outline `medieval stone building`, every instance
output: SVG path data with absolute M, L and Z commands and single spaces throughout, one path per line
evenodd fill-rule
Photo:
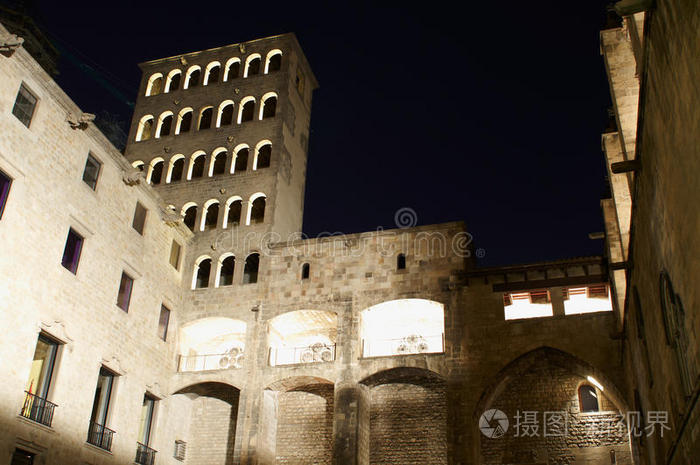
M 317 82 L 294 35 L 288 34 L 141 63 L 143 74 L 125 153 L 119 153 L 12 35 L 0 26 L 0 237 L 4 246 L 0 260 L 3 339 L 0 346 L 0 464 L 260 464 L 689 464 L 700 458 L 700 425 L 698 412 L 700 325 L 695 277 L 700 276 L 698 256 L 700 154 L 697 146 L 700 7 L 687 1 L 659 1 L 653 8 L 627 0 L 617 5 L 621 20 L 601 33 L 601 49 L 608 73 L 618 129 L 602 135 L 613 197 L 604 201 L 606 256 L 490 268 L 475 267 L 463 222 L 310 239 L 301 237 L 311 101 Z

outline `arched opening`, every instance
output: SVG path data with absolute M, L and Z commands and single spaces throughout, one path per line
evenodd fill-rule
M 217 83 L 219 79 L 220 71 L 221 67 L 219 62 L 212 62 L 207 66 L 204 80 L 203 85 L 207 85 Z
M 248 217 L 247 225 L 254 224 L 259 224 L 264 222 L 266 198 L 264 194 L 255 194 L 251 196 Z
M 282 54 L 281 50 L 276 49 L 271 51 L 267 54 L 265 68 L 265 74 L 278 71 L 281 69 Z
M 227 151 L 222 148 L 214 152 L 213 159 L 211 164 L 209 176 L 225 174 L 226 170 L 227 156 Z
M 213 317 L 198 320 L 183 325 L 179 334 L 179 346 L 181 351 L 179 367 L 178 371 L 200 371 L 241 368 L 245 349 L 246 323 L 240 320 L 220 317 Z
M 190 230 L 194 232 L 198 210 L 196 204 L 187 204 L 183 209 L 182 216 L 183 214 L 183 222 Z
M 260 70 L 261 60 L 261 56 L 258 54 L 251 54 L 247 59 L 244 73 L 244 77 L 248 77 L 259 74 Z
M 226 218 L 225 222 L 225 226 L 238 226 L 240 222 L 242 207 L 242 199 L 239 197 L 235 197 L 228 200 L 227 205 Z
M 202 130 L 211 128 L 213 113 L 213 107 L 207 107 L 202 109 L 200 114 L 198 126 L 198 130 Z
M 268 330 L 269 360 L 270 366 L 330 362 L 335 361 L 335 351 L 337 335 L 337 316 L 334 312 L 314 310 L 301 310 L 285 313 L 270 320 Z
M 584 413 L 589 412 L 598 412 L 599 410 L 598 394 L 597 393 L 595 387 L 587 384 L 584 384 L 579 387 L 578 392 L 579 408 L 580 412 Z
M 210 201 L 205 204 L 204 211 L 201 228 L 202 231 L 214 229 L 216 228 L 218 220 L 219 208 L 219 201 Z
M 238 146 L 235 152 L 235 161 L 232 165 L 232 169 L 231 174 L 239 172 L 246 171 L 248 162 L 249 149 L 246 145 Z
M 179 112 L 177 124 L 175 132 L 176 135 L 182 133 L 187 132 L 191 129 L 193 114 L 193 109 L 188 107 L 183 109 Z
M 378 304 L 362 311 L 360 331 L 362 340 L 362 357 L 369 357 L 405 355 L 424 353 L 439 353 L 444 352 L 444 305 L 438 302 L 422 299 L 399 299 Z
M 262 103 L 261 106 L 259 118 L 261 120 L 274 117 L 276 112 L 277 102 L 277 95 L 273 93 L 269 93 L 264 96 L 261 100 Z
M 132 162 L 132 166 L 142 172 L 144 171 L 145 167 L 145 165 L 143 161 L 139 160 Z
M 246 97 L 242 102 L 242 103 L 239 107 L 238 124 L 251 121 L 254 119 L 255 107 L 255 99 L 252 97 Z
M 260 257 L 258 253 L 251 253 L 246 259 L 244 269 L 243 284 L 250 284 L 257 283 L 258 279 L 258 275 L 259 267 Z
M 211 271 L 211 264 L 212 260 L 208 257 L 202 257 L 196 262 L 193 275 L 193 289 L 208 288 Z
M 240 73 L 240 68 L 241 64 L 240 59 L 236 58 L 230 58 L 227 62 L 223 80 L 226 81 L 238 78 Z
M 178 90 L 180 86 L 182 74 L 180 70 L 172 70 L 167 77 L 165 88 L 165 93 L 166 93 Z
M 204 176 L 206 156 L 204 152 L 199 151 L 194 153 L 191 159 L 189 172 L 188 179 L 193 179 L 200 178 Z
M 163 84 L 163 75 L 160 73 L 156 73 L 150 77 L 147 86 L 145 95 L 148 96 L 158 95 L 162 92 Z
M 170 164 L 170 173 L 168 177 L 167 182 L 176 182 L 182 180 L 184 171 L 185 159 L 183 155 L 177 155 L 171 159 Z
M 151 163 L 148 178 L 148 182 L 153 185 L 157 185 L 161 183 L 162 179 L 163 172 L 164 162 L 162 158 L 155 158 Z
M 308 280 L 310 277 L 310 264 L 305 262 L 302 266 L 301 273 L 301 279 L 304 280 Z
M 169 111 L 161 114 L 159 118 L 158 124 L 155 137 L 157 138 L 170 135 L 172 126 L 173 118 L 173 113 Z
M 228 100 L 220 103 L 217 119 L 217 127 L 231 125 L 233 121 L 234 107 L 233 101 Z
M 222 256 L 219 260 L 219 272 L 218 277 L 217 286 L 225 286 L 232 285 L 233 281 L 235 266 L 235 258 L 232 254 L 227 256 Z
M 200 84 L 201 76 L 201 67 L 196 65 L 189 68 L 186 76 L 184 88 L 187 89 L 195 87 Z
M 268 141 L 263 143 L 259 144 L 256 150 L 256 154 L 253 169 L 255 170 L 269 167 L 271 160 L 271 153 L 272 145 Z
M 397 270 L 402 270 L 406 269 L 406 258 L 405 254 L 401 253 L 397 255 L 397 267 L 396 265 Z
M 152 133 L 154 118 L 152 115 L 146 115 L 141 118 L 138 125 L 136 137 L 135 141 L 144 141 L 150 139 L 152 135 Z

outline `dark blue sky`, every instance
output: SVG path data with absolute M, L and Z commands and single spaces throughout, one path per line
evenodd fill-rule
M 603 229 L 599 203 L 607 189 L 599 137 L 606 124 L 610 98 L 599 46 L 599 31 L 605 23 L 606 2 L 527 2 L 507 0 L 499 2 L 467 2 L 460 11 L 451 3 L 395 7 L 353 3 L 347 6 L 291 2 L 229 2 L 220 7 L 217 2 L 35 2 L 36 19 L 62 47 L 106 76 L 113 87 L 134 100 L 140 77 L 137 62 L 288 32 L 295 32 L 321 85 L 313 99 L 304 229 L 311 236 L 323 231 L 356 232 L 394 226 L 394 211 L 407 206 L 418 212 L 418 225 L 464 219 L 476 245 L 486 251 L 482 264 L 493 265 L 537 261 L 602 253 L 602 242 L 589 240 L 587 234 Z M 131 109 L 69 60 L 63 58 L 59 83 L 86 112 L 110 111 L 127 123 Z

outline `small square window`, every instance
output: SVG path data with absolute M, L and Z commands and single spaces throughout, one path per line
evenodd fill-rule
M 97 182 L 101 168 L 101 163 L 90 154 L 88 154 L 83 174 L 83 181 L 94 190 L 95 190 Z
M 132 226 L 139 234 L 143 235 L 147 213 L 146 208 L 139 202 L 137 202 L 135 210 L 133 219 Z
M 121 278 L 118 296 L 117 303 L 120 308 L 126 312 L 128 312 L 133 285 L 133 279 L 127 274 L 123 271 Z
M 37 101 L 37 99 L 27 88 L 24 84 L 22 84 L 17 95 L 12 112 L 26 127 L 29 127 L 33 116 Z
M 63 266 L 74 274 L 76 273 L 84 238 L 81 236 L 71 228 L 69 231 L 64 250 L 61 264 Z
M 179 268 L 179 264 L 181 251 L 181 247 L 179 243 L 173 240 L 171 247 L 170 256 L 170 263 L 177 271 Z
M 162 305 L 161 308 L 159 320 L 158 333 L 159 336 L 164 342 L 167 338 L 168 327 L 169 323 L 170 311 L 166 306 Z
M 1 171 L 0 172 L 0 217 L 1 219 L 7 199 L 8 198 L 12 180 L 8 175 Z

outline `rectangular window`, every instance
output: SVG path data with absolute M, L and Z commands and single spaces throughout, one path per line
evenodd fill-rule
M 109 411 L 115 375 L 102 367 L 100 370 L 96 388 L 91 416 L 87 442 L 103 449 L 110 450 L 112 441 L 113 431 L 106 427 Z
M 37 101 L 37 99 L 27 88 L 24 84 L 22 84 L 17 95 L 12 112 L 26 127 L 29 127 L 33 116 Z
M 101 168 L 101 163 L 90 154 L 88 154 L 83 174 L 83 181 L 94 190 L 95 190 L 97 182 Z
M 43 335 L 39 335 L 31 365 L 29 378 L 25 387 L 25 400 L 20 414 L 24 417 L 47 426 L 51 426 L 55 404 L 51 403 L 47 399 L 52 378 L 59 344 L 51 339 Z
M 179 262 L 180 258 L 181 248 L 180 244 L 173 240 L 171 247 L 170 256 L 170 263 L 177 271 L 179 268 Z
M 156 400 L 147 394 L 144 394 L 140 420 L 139 435 L 139 442 L 144 445 L 149 445 L 152 425 Z
M 6 202 L 9 195 L 10 188 L 12 180 L 8 175 L 1 171 L 0 172 L 0 218 L 2 218 L 3 213 Z
M 143 235 L 147 213 L 147 209 L 139 202 L 137 202 L 135 210 L 133 219 L 132 226 L 139 234 Z
M 117 304 L 120 308 L 126 312 L 128 312 L 133 285 L 133 279 L 127 274 L 123 271 L 121 278 L 118 296 Z
M 16 448 L 12 456 L 11 465 L 34 465 L 34 458 L 35 454 L 26 451 L 18 448 Z
M 64 250 L 61 265 L 74 274 L 76 274 L 81 251 L 84 239 L 71 228 L 69 231 Z
M 168 326 L 169 324 L 170 310 L 162 304 L 160 313 L 158 330 L 158 334 L 161 339 L 165 341 L 167 337 Z

